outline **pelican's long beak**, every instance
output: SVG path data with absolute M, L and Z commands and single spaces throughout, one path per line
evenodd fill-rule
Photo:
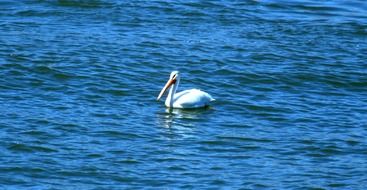
M 157 96 L 157 101 L 158 101 L 172 84 L 175 84 L 176 80 L 176 77 L 172 77 L 174 78 L 168 80 L 164 87 L 162 89 L 158 97 Z

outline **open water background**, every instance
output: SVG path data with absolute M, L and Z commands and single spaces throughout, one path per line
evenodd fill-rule
M 27 0 L 15 1 L 1 0 L 0 8 L 0 189 L 122 189 L 126 188 L 213 189 L 367 189 L 367 1 L 361 0 L 316 1 L 312 0 L 293 1 L 281 0 L 235 1 L 178 0 L 169 1 L 55 0 Z M 180 89 L 199 88 L 208 92 L 217 100 L 211 108 L 196 110 L 166 110 L 163 103 L 155 100 L 172 70 L 178 70 L 182 73 Z

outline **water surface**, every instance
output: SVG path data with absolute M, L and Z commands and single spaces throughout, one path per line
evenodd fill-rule
M 367 189 L 367 184 L 367 127 L 367 42 L 367 3 L 363 1 L 270 1 L 138 1 L 29 0 L 0 2 L 0 183 L 2 189 L 122 189 L 126 188 L 211 189 Z M 210 108 L 195 110 L 166 110 L 163 103 L 155 100 L 172 70 L 179 70 L 182 74 L 180 89 L 199 88 L 210 93 L 217 101 Z

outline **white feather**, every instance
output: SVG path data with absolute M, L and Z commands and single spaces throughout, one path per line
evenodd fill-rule
M 211 101 L 215 100 L 207 93 L 197 89 L 192 89 L 183 91 L 174 94 L 173 101 L 173 108 L 196 108 L 208 106 Z M 166 100 L 165 105 L 170 108 L 170 102 Z

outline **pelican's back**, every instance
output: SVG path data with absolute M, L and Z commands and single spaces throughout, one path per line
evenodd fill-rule
M 190 90 L 186 90 L 175 94 L 174 96 L 174 100 L 173 107 L 176 108 L 196 108 L 201 107 L 208 106 L 211 101 L 214 101 L 214 99 L 207 93 L 197 89 L 192 89 Z

